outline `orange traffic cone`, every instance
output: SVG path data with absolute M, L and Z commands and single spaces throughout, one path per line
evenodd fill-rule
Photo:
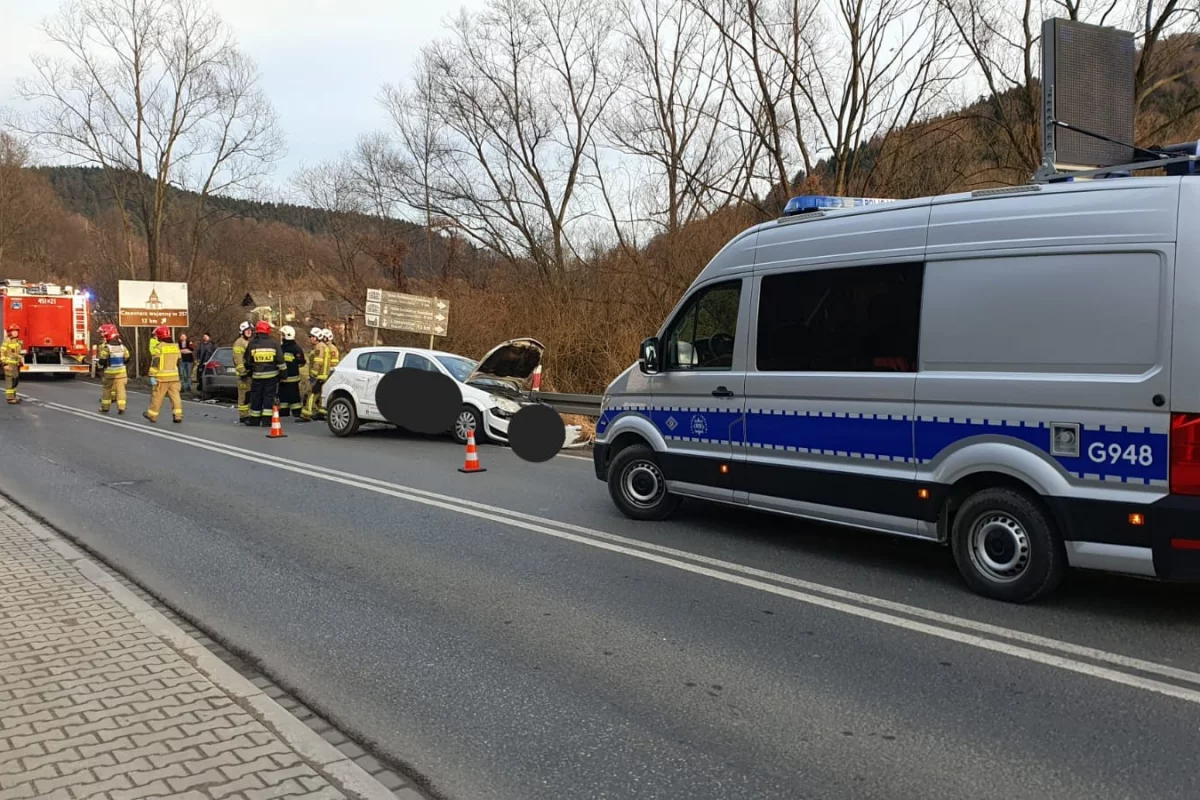
M 477 451 L 473 430 L 468 433 L 468 438 L 466 446 L 466 453 L 464 467 L 457 471 L 464 473 L 474 473 L 487 471 L 480 466 Z
M 273 406 L 273 413 L 271 427 L 269 432 L 266 438 L 286 438 L 286 435 L 283 431 L 279 414 L 278 404 Z

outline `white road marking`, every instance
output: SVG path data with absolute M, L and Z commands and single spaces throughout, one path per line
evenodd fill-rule
M 34 400 L 42 406 L 88 420 L 170 440 L 223 455 L 494 522 L 617 553 L 904 629 L 1096 678 L 1200 704 L 1200 691 L 1066 657 L 1077 656 L 1199 685 L 1200 673 L 1194 672 L 912 606 L 620 536 L 598 530 L 380 480 L 179 433 L 168 433 L 124 420 L 106 418 L 59 403 Z M 1066 654 L 1055 655 L 1008 642 L 1032 645 Z M 909 618 L 916 617 L 938 623 L 943 627 Z M 987 634 L 1006 641 L 998 641 L 976 634 Z

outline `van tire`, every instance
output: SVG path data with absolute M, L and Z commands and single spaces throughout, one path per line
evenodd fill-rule
M 970 588 L 977 593 L 998 600 L 1015 603 L 1031 602 L 1053 591 L 1061 581 L 1066 567 L 1065 550 L 1048 514 L 1030 497 L 1018 491 L 999 487 L 981 490 L 969 496 L 957 510 L 951 534 L 951 547 L 957 567 Z
M 621 512 L 632 519 L 644 521 L 656 521 L 665 519 L 679 507 L 682 499 L 667 490 L 666 481 L 654 452 L 650 447 L 638 444 L 624 448 L 614 457 L 608 468 L 608 486 L 611 497 Z

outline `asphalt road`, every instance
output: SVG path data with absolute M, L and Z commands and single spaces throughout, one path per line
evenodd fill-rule
M 447 798 L 1021 798 L 1196 797 L 1200 727 L 1200 590 L 1105 576 L 1075 574 L 1049 602 L 1020 608 L 968 594 L 942 548 L 695 504 L 664 524 L 633 523 L 619 516 L 586 460 L 563 455 L 542 466 L 522 462 L 504 448 L 481 447 L 482 475 L 459 475 L 462 450 L 451 442 L 367 429 L 352 439 L 335 439 L 323 425 L 287 425 L 283 441 L 235 425 L 233 409 L 188 403 L 185 425 L 142 421 L 146 397 L 134 394 L 126 417 L 96 415 L 96 386 L 26 380 L 21 389 L 34 400 L 0 410 L 0 489 L 63 529 L 269 671 L 317 709 L 402 762 Z

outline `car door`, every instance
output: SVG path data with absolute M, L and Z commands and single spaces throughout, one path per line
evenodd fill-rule
M 727 502 L 734 499 L 731 463 L 744 459 L 744 391 L 746 378 L 745 345 L 749 291 L 744 290 L 745 278 L 713 282 L 697 288 L 679 308 L 660 338 L 663 350 L 661 371 L 652 377 L 652 421 L 664 437 L 667 449 L 661 464 L 669 484 L 678 493 Z
M 366 358 L 361 375 L 362 386 L 361 397 L 363 398 L 364 416 L 377 420 L 383 420 L 382 415 L 376 403 L 376 390 L 381 377 L 396 368 L 398 353 L 394 351 L 372 351 L 365 354 Z

